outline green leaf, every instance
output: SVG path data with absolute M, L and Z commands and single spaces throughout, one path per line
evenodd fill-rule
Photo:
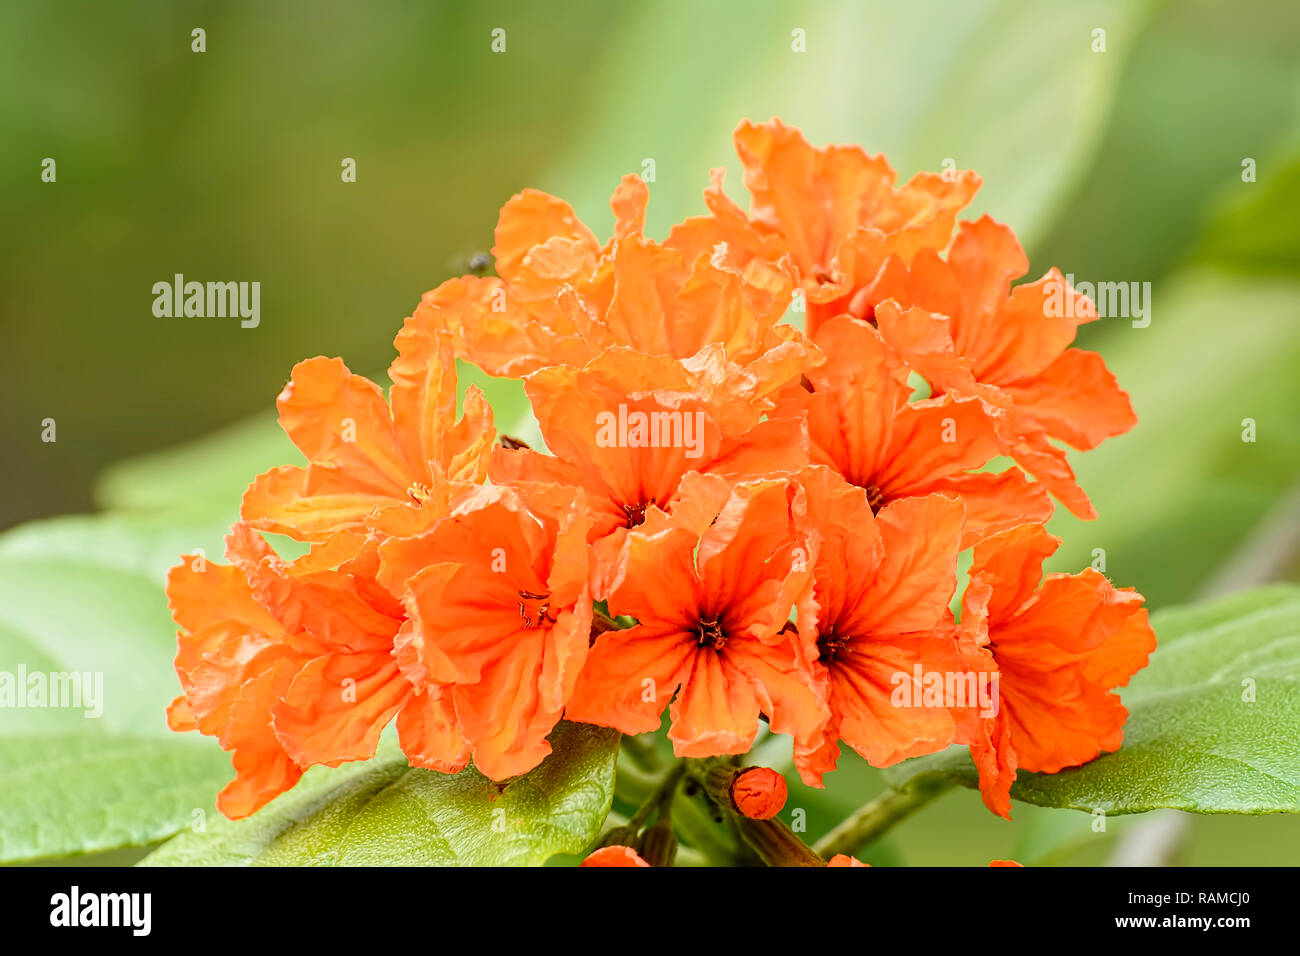
M 179 689 L 171 664 L 175 651 L 175 628 L 169 617 L 162 577 L 166 564 L 174 564 L 184 545 L 219 547 L 220 531 L 201 521 L 167 530 L 161 522 L 134 523 L 125 519 L 66 518 L 24 526 L 0 536 L 0 681 L 16 695 L 0 709 L 0 861 L 54 857 L 155 842 L 190 824 L 195 810 L 211 811 L 213 795 L 230 775 L 229 760 L 212 740 L 167 730 L 164 709 Z M 56 705 L 50 686 L 68 689 Z M 45 689 L 42 696 L 28 696 L 28 687 Z
M 102 701 L 87 701 L 88 707 L 75 709 L 75 716 L 88 733 L 142 734 L 170 738 L 164 719 L 164 708 L 180 689 L 170 663 L 175 655 L 175 628 L 170 619 L 162 583 L 131 570 L 117 570 L 65 558 L 0 556 L 0 654 L 0 670 L 15 675 L 22 666 L 29 672 L 54 670 L 94 675 L 94 683 L 102 682 Z M 0 709 L 0 733 L 65 732 L 69 713 L 67 708 Z M 81 710 L 92 711 L 102 704 L 102 713 L 92 719 L 81 719 Z
M 100 568 L 111 572 L 137 574 L 153 580 L 161 588 L 170 569 L 178 564 L 182 555 L 202 553 L 211 559 L 220 560 L 224 552 L 224 536 L 238 517 L 239 503 L 237 498 L 214 509 L 183 508 L 155 514 L 116 513 L 100 515 L 67 515 L 24 524 L 0 534 L 0 562 L 11 559 L 14 564 L 54 561 L 65 567 Z
M 1110 369 L 1130 396 L 1139 421 L 1137 427 L 1089 452 L 1069 455 L 1079 480 L 1100 512 L 1097 520 L 1083 523 L 1059 507 L 1048 528 L 1065 540 L 1049 569 L 1075 571 L 1095 560 L 1095 549 L 1104 548 L 1107 574 L 1122 585 L 1136 587 L 1154 608 L 1183 603 L 1205 586 L 1298 479 L 1295 449 L 1300 446 L 1300 377 L 1294 373 L 1300 358 L 1300 281 L 1269 278 L 1247 280 L 1205 270 L 1185 270 L 1154 286 L 1151 326 L 1137 329 L 1124 319 L 1102 319 L 1111 328 L 1101 350 Z
M 1294 271 L 1300 249 L 1292 223 L 1297 213 L 1296 166 L 1286 160 L 1285 142 L 1295 145 L 1295 36 L 1300 28 L 1300 8 L 1297 4 L 1250 0 L 1255 27 L 1245 29 L 1242 6 L 1181 0 L 1162 4 L 1128 56 L 1118 96 L 1105 128 L 1093 134 L 1097 149 L 1090 171 L 1032 255 L 1037 266 L 1055 265 L 1086 280 L 1151 280 L 1155 285 L 1183 260 L 1202 231 L 1201 257 L 1250 271 Z M 1242 161 L 1248 157 L 1258 160 L 1257 182 L 1242 182 Z M 1205 116 L 1216 117 L 1214 136 L 1205 136 Z M 1205 221 L 1213 206 L 1230 213 Z M 1112 26 L 1100 17 L 1097 26 Z
M 647 157 L 656 161 L 649 220 L 651 234 L 663 235 L 672 221 L 702 212 L 708 168 L 726 165 L 732 198 L 743 196 L 729 133 L 743 117 L 759 121 L 775 116 L 801 128 L 813 143 L 858 143 L 871 153 L 883 152 L 904 180 L 920 169 L 940 171 L 946 159 L 979 172 L 986 181 L 972 209 L 1010 223 L 1027 245 L 1051 222 L 1061 202 L 1090 166 L 1126 60 L 1152 6 L 1146 2 L 1043 5 L 1026 0 L 945 0 L 923 4 L 814 3 L 793 12 L 785 2 L 671 0 L 642 6 L 604 47 L 579 105 L 586 120 L 538 186 L 566 198 L 598 232 L 609 222 L 608 197 L 622 172 L 642 172 Z M 1093 52 L 1093 28 L 1106 27 L 1107 52 Z M 670 61 L 672 69 L 628 69 L 628 63 Z M 802 30 L 807 52 L 793 50 L 795 28 Z
M 105 470 L 95 486 L 96 498 L 105 509 L 131 509 L 146 510 L 185 507 L 199 503 L 222 504 L 237 511 L 242 493 L 257 475 L 279 465 L 298 463 L 302 457 L 279 427 L 273 408 L 275 395 L 267 395 L 268 411 L 237 422 L 217 431 L 176 447 L 115 463 Z
M 1293 226 L 1300 213 L 1300 146 L 1293 141 L 1287 148 L 1278 150 L 1273 156 L 1260 158 L 1264 169 L 1257 188 L 1237 188 L 1245 184 L 1236 183 L 1231 192 L 1225 190 L 1211 220 L 1204 230 L 1201 243 L 1195 254 L 1196 261 L 1213 262 L 1245 273 L 1271 272 L 1293 276 L 1300 272 L 1300 239 Z M 1292 140 L 1300 139 L 1300 129 L 1291 134 Z
M 0 535 L 0 671 L 14 676 L 76 672 L 89 688 L 102 687 L 102 699 L 83 702 L 103 709 L 95 718 L 83 716 L 91 706 L 0 708 L 0 861 L 61 856 L 156 842 L 191 824 L 194 810 L 212 811 L 213 796 L 231 775 L 229 760 L 211 739 L 172 733 L 165 726 L 165 707 L 179 689 L 172 667 L 176 644 L 163 587 L 167 571 L 187 552 L 221 558 L 224 534 L 237 516 L 241 492 L 259 471 L 300 458 L 271 415 L 264 415 L 178 449 L 120 465 L 109 472 L 100 488 L 101 499 L 135 511 L 98 516 L 69 516 L 26 524 Z M 477 383 L 490 396 L 501 429 L 540 445 L 521 383 L 493 379 L 462 363 L 461 388 Z M 294 554 L 292 542 L 280 551 Z
M 150 844 L 167 838 L 182 827 L 214 815 L 213 798 L 216 783 L 230 776 L 229 758 L 207 739 L 175 734 L 175 739 L 93 734 L 13 736 L 0 737 L 0 862 L 26 861 Z
M 541 865 L 557 853 L 579 854 L 595 839 L 611 807 L 619 734 L 589 725 L 561 723 L 551 735 L 553 752 L 538 768 L 505 784 L 495 784 L 470 767 L 454 776 L 410 767 L 398 749 L 387 739 L 374 760 L 333 770 L 314 770 L 293 790 L 248 819 L 236 822 L 218 820 L 204 833 L 182 833 L 144 860 L 143 865 L 411 865 L 466 866 Z
M 1288 585 L 1265 588 L 1196 608 L 1157 613 L 1152 619 L 1160 644 L 1148 667 L 1136 675 L 1122 695 L 1130 713 L 1123 748 L 1082 766 L 1055 774 L 1019 773 L 1011 796 L 1031 804 L 1119 814 L 1170 808 L 1202 813 L 1300 812 L 1300 750 L 1295 743 L 1300 721 L 1300 588 Z M 886 772 L 894 786 L 919 773 L 936 773 L 973 788 L 979 784 L 967 750 L 953 748 L 942 753 L 906 762 Z

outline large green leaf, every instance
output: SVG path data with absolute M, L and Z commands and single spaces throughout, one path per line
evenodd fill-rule
M 551 736 L 553 752 L 535 771 L 496 785 L 471 767 L 453 776 L 411 767 L 389 739 L 374 760 L 333 770 L 314 770 L 293 790 L 250 818 L 237 822 L 217 820 L 202 833 L 182 833 L 148 857 L 144 865 L 431 865 L 446 866 L 541 865 L 554 854 L 582 852 L 596 836 L 611 807 L 619 734 L 589 725 L 561 723 Z
M 209 739 L 188 735 L 169 738 L 85 733 L 61 735 L 0 735 L 0 863 L 75 855 L 95 851 L 146 845 L 169 837 L 179 829 L 214 815 L 213 795 L 219 782 L 230 776 L 229 759 Z
M 1057 265 L 1085 280 L 1159 280 L 1180 264 L 1203 230 L 1202 257 L 1251 271 L 1296 272 L 1296 165 L 1285 156 L 1285 140 L 1295 144 L 1297 62 L 1295 38 L 1300 30 L 1300 5 L 1284 0 L 1241 0 L 1228 4 L 1189 0 L 1164 0 L 1127 57 L 1120 90 L 1105 129 L 1094 134 L 1096 153 L 1089 172 L 1033 253 L 1035 266 Z M 1257 182 L 1242 182 L 1242 162 L 1249 157 L 1257 161 Z M 1212 205 L 1229 214 L 1206 220 Z M 1213 135 L 1206 135 L 1206 116 L 1214 116 Z
M 1184 602 L 1198 592 L 1300 477 L 1295 450 L 1300 444 L 1300 378 L 1294 372 L 1300 357 L 1300 282 L 1269 277 L 1249 280 L 1209 270 L 1185 270 L 1153 287 L 1154 308 L 1149 328 L 1134 328 L 1123 319 L 1102 320 L 1115 328 L 1101 349 L 1108 365 L 1130 395 L 1140 424 L 1090 452 L 1070 454 L 1082 487 L 1091 495 L 1100 517 L 1083 523 L 1059 507 L 1049 527 L 1065 540 L 1051 567 L 1074 572 L 1093 561 L 1096 548 L 1105 550 L 1107 575 L 1126 586 L 1135 586 L 1155 608 Z
M 1011 224 L 1028 244 L 1046 227 L 1091 161 L 1125 62 L 1152 4 L 1111 0 L 1086 4 L 1044 4 L 1023 0 L 941 0 L 924 4 L 831 2 L 794 7 L 779 0 L 716 0 L 707 4 L 670 0 L 639 7 L 631 21 L 605 47 L 580 104 L 587 121 L 538 186 L 568 198 L 593 226 L 608 223 L 607 198 L 621 173 L 642 171 L 645 158 L 656 160 L 649 219 L 651 233 L 664 234 L 672 221 L 704 212 L 701 194 L 710 167 L 727 165 L 734 197 L 742 195 L 729 133 L 743 117 L 763 121 L 774 115 L 803 129 L 813 143 L 859 143 L 871 153 L 883 152 L 904 179 L 919 170 L 941 170 L 946 159 L 979 172 L 986 181 L 972 212 L 986 211 Z M 1106 52 L 1093 52 L 1093 29 L 1106 30 Z M 796 52 L 794 30 L 802 30 L 807 52 Z
M 1262 160 L 1265 170 L 1255 190 L 1235 188 L 1224 194 L 1204 232 L 1196 257 L 1197 261 L 1217 263 L 1243 272 L 1271 272 L 1293 276 L 1300 274 L 1300 237 L 1293 226 L 1300 214 L 1300 143 L 1300 129 L 1292 133 L 1289 146 Z
M 69 518 L 29 525 L 0 536 L 0 681 L 27 679 L 16 689 L 23 702 L 43 705 L 0 708 L 0 861 L 53 857 L 155 842 L 190 824 L 195 811 L 212 812 L 212 797 L 230 773 L 228 757 L 209 739 L 171 733 L 165 726 L 164 707 L 179 689 L 170 664 L 175 652 L 175 630 L 167 611 L 161 573 L 183 549 L 220 547 L 220 533 L 211 523 L 178 521 L 170 532 L 154 521 L 137 526 L 125 519 Z M 55 708 L 52 695 L 27 698 L 26 680 L 48 688 L 51 674 L 77 674 L 79 698 L 67 697 Z
M 1038 805 L 1120 814 L 1168 807 L 1202 813 L 1300 812 L 1300 588 L 1287 585 L 1265 588 L 1196 608 L 1159 613 L 1152 618 L 1160 643 L 1148 667 L 1136 675 L 1122 695 L 1130 712 L 1123 748 L 1080 767 L 1051 775 L 1021 772 L 1012 790 L 1013 798 Z M 955 748 L 940 754 L 903 763 L 887 773 L 894 784 L 923 772 L 938 773 L 966 786 L 977 786 L 977 778 L 967 750 Z
M 113 513 L 98 515 L 67 515 L 24 524 L 0 534 L 0 560 L 19 565 L 30 561 L 40 563 L 54 562 L 65 569 L 72 567 L 102 569 L 112 573 L 134 574 L 152 580 L 160 589 L 170 568 L 178 563 L 181 555 L 201 553 L 215 560 L 222 560 L 225 535 L 238 516 L 239 502 L 235 498 L 214 509 L 180 508 L 150 514 Z

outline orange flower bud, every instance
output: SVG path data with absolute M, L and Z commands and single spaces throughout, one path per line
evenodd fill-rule
M 621 845 L 613 845 L 600 848 L 589 855 L 581 862 L 580 867 L 650 867 L 648 863 L 632 848 Z
M 746 817 L 763 820 L 776 816 L 784 806 L 788 795 L 787 785 L 783 776 L 772 768 L 752 767 L 737 773 L 731 784 L 730 791 L 731 799 L 737 810 Z

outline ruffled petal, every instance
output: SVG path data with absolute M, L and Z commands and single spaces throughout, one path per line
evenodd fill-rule
M 643 623 L 628 629 L 608 631 L 598 637 L 589 654 L 566 709 L 566 717 L 570 720 L 612 727 L 625 734 L 639 734 L 655 730 L 660 726 L 662 713 L 677 689 L 690 675 L 695 643 L 694 638 L 669 624 L 656 622 Z
M 315 765 L 336 766 L 347 761 L 373 758 L 382 732 L 412 693 L 411 686 L 403 677 L 388 651 L 373 652 L 329 654 L 312 660 L 303 666 L 272 711 L 275 734 L 294 761 L 303 766 Z
M 1069 348 L 1035 378 L 1003 386 L 1015 403 L 1017 411 L 1039 425 L 1050 435 L 1065 441 L 1078 450 L 1090 450 L 1107 438 L 1124 433 L 1136 424 L 1137 419 L 1127 394 L 1122 390 L 1098 353 Z
M 350 372 L 341 360 L 318 357 L 298 363 L 277 402 L 282 428 L 310 462 L 335 465 L 362 489 L 402 496 L 415 477 L 397 439 L 387 403 L 377 384 Z

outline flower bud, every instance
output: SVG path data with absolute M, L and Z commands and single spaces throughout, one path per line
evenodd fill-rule
M 788 795 L 787 785 L 783 776 L 773 769 L 762 767 L 750 767 L 736 774 L 730 786 L 731 801 L 739 813 L 749 818 L 765 820 L 776 816 L 784 806 Z
M 611 845 L 600 848 L 589 855 L 578 865 L 582 867 L 650 867 L 648 863 L 630 847 L 621 845 Z
M 783 776 L 770 768 L 760 767 L 736 768 L 725 765 L 715 765 L 704 775 L 704 784 L 711 800 L 718 805 L 748 818 L 763 820 L 772 819 L 783 808 L 787 798 L 787 786 Z
M 642 834 L 640 841 L 640 855 L 652 867 L 664 867 L 671 866 L 676 856 L 677 842 L 671 824 L 664 821 L 651 827 Z

